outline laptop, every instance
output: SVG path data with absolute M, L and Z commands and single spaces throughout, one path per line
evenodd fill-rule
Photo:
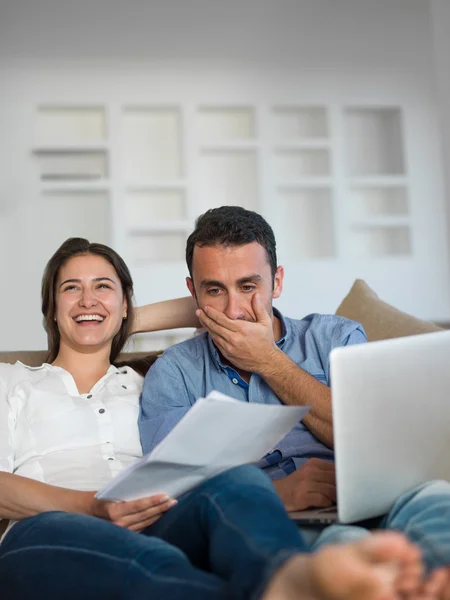
M 293 520 L 302 524 L 351 523 L 387 514 L 398 497 L 418 484 L 435 479 L 450 480 L 450 330 L 333 349 L 330 355 L 330 376 L 332 384 L 332 408 L 337 490 L 337 506 L 332 508 L 291 512 Z

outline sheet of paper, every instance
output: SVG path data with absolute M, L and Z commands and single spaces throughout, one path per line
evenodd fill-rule
M 199 399 L 162 442 L 154 450 L 125 469 L 97 494 L 97 498 L 113 500 L 129 500 L 164 492 L 175 498 L 188 491 L 203 481 L 231 467 L 256 462 L 273 448 L 307 413 L 310 407 L 299 407 L 250 403 L 239 401 L 214 391 L 205 398 Z

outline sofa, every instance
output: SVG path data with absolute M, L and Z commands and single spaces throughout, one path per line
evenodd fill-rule
M 371 289 L 365 281 L 357 279 L 337 309 L 335 314 L 361 323 L 365 329 L 369 342 L 374 341 L 432 332 L 441 330 L 442 328 L 433 323 L 416 318 L 401 311 L 379 298 L 375 292 Z M 144 375 L 161 352 L 138 352 L 136 353 L 125 353 L 120 356 L 116 364 L 128 364 Z M 38 366 L 45 361 L 46 351 L 14 351 L 12 352 L 0 352 L 0 362 L 14 363 L 18 360 L 30 366 Z M 0 523 L 0 536 L 6 527 L 6 522 Z

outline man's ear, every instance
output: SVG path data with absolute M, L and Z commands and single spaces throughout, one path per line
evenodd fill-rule
M 189 277 L 186 277 L 186 284 L 189 291 L 192 297 L 196 300 L 196 296 L 195 291 L 193 280 Z
M 275 274 L 274 281 L 274 288 L 272 296 L 273 299 L 279 298 L 282 292 L 283 287 L 284 273 L 284 269 L 282 266 L 278 266 Z

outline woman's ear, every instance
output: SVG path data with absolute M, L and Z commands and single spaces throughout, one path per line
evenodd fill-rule
M 128 307 L 126 298 L 124 298 L 123 305 L 123 319 L 126 319 L 127 317 L 127 313 Z

